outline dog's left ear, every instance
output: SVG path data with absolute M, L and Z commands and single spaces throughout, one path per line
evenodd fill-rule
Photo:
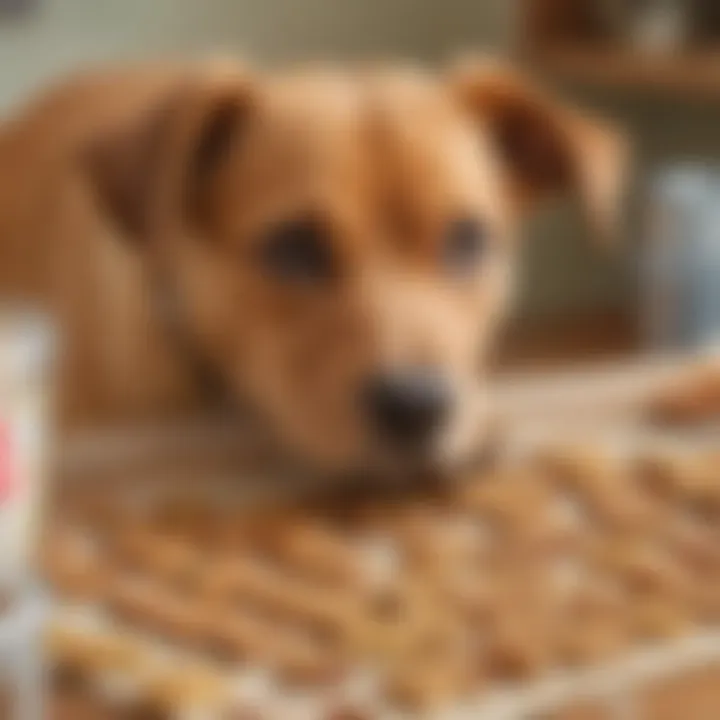
M 141 248 L 157 235 L 158 228 L 169 228 L 171 223 L 179 222 L 200 234 L 209 229 L 208 222 L 212 219 L 214 190 L 225 162 L 241 136 L 252 107 L 252 84 L 243 72 L 210 66 L 184 74 L 162 91 L 141 111 L 93 140 L 82 157 L 85 173 L 102 209 L 125 237 Z
M 513 200 L 521 210 L 528 210 L 545 200 L 560 196 L 576 195 L 581 201 L 593 226 L 602 237 L 613 235 L 618 223 L 622 195 L 628 174 L 629 158 L 628 146 L 622 134 L 610 124 L 575 110 L 542 91 L 532 82 L 507 68 L 479 61 L 470 61 L 458 66 L 451 74 L 452 90 L 476 118 L 479 126 L 489 133 L 502 161 Z

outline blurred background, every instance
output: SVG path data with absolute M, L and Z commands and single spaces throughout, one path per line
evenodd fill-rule
M 413 59 L 433 65 L 469 51 L 510 58 L 582 105 L 615 119 L 626 131 L 633 147 L 634 165 L 626 211 L 615 247 L 600 249 L 576 209 L 553 207 L 532 223 L 525 243 L 521 301 L 505 338 L 500 364 L 505 368 L 569 365 L 602 358 L 625 359 L 650 353 L 705 350 L 720 345 L 720 0 L 379 0 L 0 0 L 0 122 L 54 79 L 108 61 L 232 52 L 264 65 L 324 58 L 335 62 L 364 58 Z M 0 443 L 0 494 L 6 459 Z M 719 715 L 686 715 L 691 720 L 712 720 Z M 713 675 L 713 701 L 718 707 L 717 676 Z M 676 720 L 681 714 L 646 715 Z M 70 710 L 68 720 L 81 717 Z
M 265 64 L 319 58 L 413 58 L 438 62 L 468 50 L 511 56 L 579 100 L 619 119 L 633 138 L 636 158 L 635 181 L 623 236 L 614 253 L 596 253 L 580 220 L 568 212 L 543 218 L 530 230 L 522 304 L 514 331 L 508 335 L 508 360 L 569 359 L 588 355 L 630 353 L 648 344 L 712 344 L 720 326 L 720 303 L 701 272 L 720 264 L 713 231 L 716 193 L 713 166 L 720 151 L 717 99 L 720 76 L 720 12 L 712 0 L 446 0 L 364 0 L 160 0 L 150 3 L 139 0 L 3 0 L 0 4 L 0 112 L 7 113 L 55 77 L 99 61 L 225 51 L 242 54 Z M 693 238 L 683 246 L 683 258 L 676 255 L 661 229 Z

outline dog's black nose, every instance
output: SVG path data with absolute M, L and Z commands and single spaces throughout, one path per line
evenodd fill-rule
M 365 399 L 370 419 L 374 429 L 382 439 L 396 445 L 416 445 L 431 439 L 447 416 L 451 400 L 450 388 L 442 376 L 430 370 L 413 370 L 409 371 L 397 371 L 372 378 L 365 389 Z

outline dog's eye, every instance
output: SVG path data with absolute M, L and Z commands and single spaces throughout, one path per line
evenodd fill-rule
M 275 276 L 285 280 L 305 282 L 329 279 L 334 273 L 334 260 L 328 241 L 327 232 L 321 223 L 313 219 L 301 219 L 286 222 L 271 230 L 261 245 L 260 256 L 261 261 L 266 270 Z
M 473 269 L 486 253 L 488 244 L 486 228 L 480 221 L 474 218 L 461 218 L 452 222 L 448 229 L 443 250 L 444 263 L 452 271 L 458 273 L 468 272 Z

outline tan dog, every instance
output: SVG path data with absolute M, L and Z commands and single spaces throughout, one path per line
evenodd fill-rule
M 59 87 L 6 126 L 0 140 L 0 279 L 5 293 L 48 302 L 64 330 L 62 398 L 66 419 L 83 424 L 196 410 L 204 401 L 204 377 L 208 376 L 259 411 L 286 447 L 317 467 L 333 470 L 441 466 L 462 460 L 481 438 L 486 416 L 482 393 L 482 362 L 510 300 L 518 224 L 538 201 L 575 192 L 598 222 L 611 219 L 625 159 L 622 143 L 609 129 L 556 103 L 507 71 L 476 63 L 437 77 L 411 69 L 338 71 L 318 69 L 268 76 L 236 69 L 231 63 L 191 68 L 136 68 L 84 77 Z

